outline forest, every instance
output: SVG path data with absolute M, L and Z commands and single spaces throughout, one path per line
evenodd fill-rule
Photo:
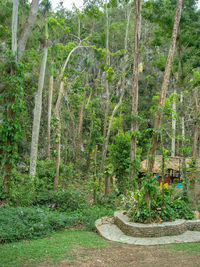
M 83 7 L 78 9 L 75 4 L 71 10 L 65 8 L 61 0 L 55 10 L 50 0 L 0 0 L 0 244 L 8 243 L 26 239 L 34 239 L 48 235 L 56 230 L 74 228 L 94 231 L 96 220 L 104 216 L 112 216 L 115 210 L 125 210 L 132 221 L 142 223 L 159 223 L 181 219 L 199 219 L 200 205 L 200 137 L 199 133 L 200 119 L 200 12 L 198 0 L 84 0 Z

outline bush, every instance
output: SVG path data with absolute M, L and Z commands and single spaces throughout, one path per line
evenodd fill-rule
M 163 188 L 164 192 L 164 200 L 162 192 L 157 185 L 152 182 L 153 177 L 149 182 L 147 178 L 141 187 L 141 189 L 134 192 L 129 192 L 128 196 L 123 196 L 122 201 L 122 205 L 127 211 L 130 217 L 134 222 L 145 223 L 157 222 L 168 221 L 172 221 L 176 219 L 193 219 L 194 217 L 193 211 L 188 201 L 185 197 L 183 192 L 174 197 L 174 188 L 168 189 Z M 151 206 L 145 198 L 146 192 L 146 188 L 148 187 L 147 183 L 150 183 L 148 192 L 150 192 L 151 202 Z
M 42 209 L 36 208 L 27 208 L 19 207 L 15 208 L 11 207 L 6 207 L 4 208 L 0 207 L 0 243 L 10 242 L 17 241 L 23 239 L 29 239 L 36 238 L 47 235 L 54 230 L 63 228 L 64 227 L 70 227 L 71 223 L 66 215 L 53 212 L 46 211 Z
M 93 207 L 77 210 L 72 212 L 64 213 L 54 212 L 39 208 L 33 208 L 19 207 L 15 208 L 11 207 L 0 207 L 0 243 L 12 242 L 24 239 L 33 239 L 41 237 L 46 235 L 50 233 L 55 230 L 83 225 L 87 230 L 94 230 L 94 224 L 97 219 L 103 216 L 113 215 L 113 210 L 96 206 L 91 206 Z
M 36 197 L 34 201 L 33 205 L 47 206 L 52 210 L 57 210 L 61 212 L 70 211 L 72 211 L 83 208 L 87 206 L 87 202 L 84 195 L 81 191 L 72 189 L 65 190 L 63 189 L 64 190 L 54 191 L 47 191 L 39 192 Z
M 84 209 L 80 211 L 80 222 L 85 226 L 86 230 L 88 230 L 90 231 L 95 229 L 95 221 L 100 218 L 104 216 L 113 216 L 113 214 L 114 210 L 110 208 L 106 207 L 98 206 L 93 206 L 87 209 Z

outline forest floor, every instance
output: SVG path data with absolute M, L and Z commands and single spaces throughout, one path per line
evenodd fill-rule
M 187 266 L 195 267 L 200 266 L 200 250 L 195 252 L 187 250 L 187 244 L 181 248 L 181 245 L 159 246 L 140 246 L 120 244 L 110 244 L 108 247 L 104 248 L 88 249 L 84 248 L 80 248 L 72 251 L 72 255 L 77 255 L 73 260 L 73 258 L 64 260 L 59 263 L 52 265 L 58 267 L 63 267 L 67 266 L 76 267 L 141 267 L 156 267 L 160 266 L 165 267 L 189 267 Z M 38 266 L 42 267 L 53 266 L 46 263 L 44 263 Z

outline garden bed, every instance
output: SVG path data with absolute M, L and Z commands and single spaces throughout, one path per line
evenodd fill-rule
M 149 224 L 135 223 L 130 221 L 128 217 L 128 216 L 125 215 L 125 211 L 118 211 L 114 213 L 114 223 L 120 228 L 122 232 L 129 236 L 136 237 L 156 237 L 169 236 L 173 236 L 182 234 L 188 230 L 193 231 L 200 231 L 200 220 L 176 220 L 171 222 L 155 223 Z

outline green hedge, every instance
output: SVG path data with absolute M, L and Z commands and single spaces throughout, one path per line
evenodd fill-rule
M 0 207 L 0 243 L 4 243 L 16 241 L 24 239 L 31 239 L 41 237 L 47 235 L 53 231 L 60 229 L 73 227 L 81 225 L 83 227 L 88 230 L 94 230 L 94 224 L 95 220 L 103 216 L 110 215 L 114 214 L 112 210 L 105 207 L 92 206 L 84 209 L 81 209 L 71 212 L 60 213 L 56 211 L 49 211 L 44 209 L 33 207 L 34 208 L 20 207 Z

